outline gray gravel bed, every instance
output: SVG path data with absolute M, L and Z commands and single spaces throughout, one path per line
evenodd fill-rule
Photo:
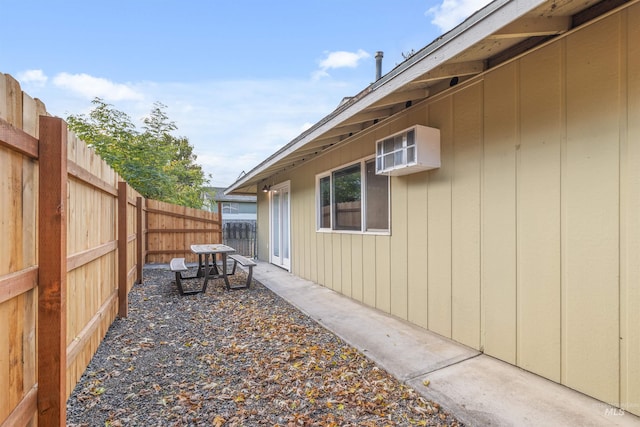
M 225 291 L 222 280 L 210 281 L 206 294 L 179 296 L 169 269 L 145 268 L 143 283 L 134 286 L 130 294 L 129 317 L 115 320 L 67 403 L 67 425 L 71 427 L 90 426 L 388 426 L 462 425 L 436 403 L 428 401 L 381 369 L 359 352 L 256 281 L 249 290 Z M 247 279 L 240 271 L 232 280 L 240 284 Z M 197 279 L 187 282 L 200 287 Z

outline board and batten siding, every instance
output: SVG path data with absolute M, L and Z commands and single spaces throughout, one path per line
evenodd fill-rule
M 417 105 L 355 136 L 350 143 L 283 175 L 279 181 L 292 180 L 292 272 L 376 308 L 606 402 L 640 415 L 640 132 L 640 37 L 640 4 L 633 4 Z M 437 127 L 441 132 L 441 168 L 431 171 L 391 178 L 391 235 L 316 232 L 315 176 L 320 173 L 373 154 L 375 140 L 415 124 Z M 260 257 L 268 260 L 268 195 L 259 193 Z
M 640 309 L 640 264 L 640 166 L 640 82 L 640 43 L 635 42 L 640 39 L 640 6 L 634 5 L 621 19 L 623 47 L 626 52 L 626 70 L 621 75 L 626 78 L 626 96 L 622 96 L 621 104 L 626 106 L 626 120 L 622 120 L 621 135 L 621 153 L 620 172 L 621 178 L 620 225 L 621 231 L 620 252 L 620 334 L 623 338 L 620 342 L 621 402 L 626 405 L 630 412 L 640 415 L 640 340 Z

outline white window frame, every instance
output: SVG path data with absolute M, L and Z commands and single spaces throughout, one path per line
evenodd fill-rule
M 367 222 L 366 177 L 366 163 L 372 161 L 375 171 L 375 155 L 362 158 L 358 160 L 341 165 L 316 175 L 315 195 L 316 201 L 316 231 L 330 233 L 362 234 L 385 235 L 391 235 L 391 177 L 387 176 L 388 194 L 387 206 L 388 212 L 388 225 L 387 229 L 365 229 Z M 360 230 L 342 230 L 333 228 L 335 222 L 333 205 L 334 201 L 333 184 L 333 172 L 340 170 L 356 165 L 360 164 L 361 182 L 361 226 Z M 330 197 L 330 220 L 331 228 L 321 227 L 322 215 L 322 208 L 320 184 L 321 179 L 329 177 Z
M 222 212 L 228 214 L 238 214 L 239 212 L 239 203 L 235 202 L 222 202 Z

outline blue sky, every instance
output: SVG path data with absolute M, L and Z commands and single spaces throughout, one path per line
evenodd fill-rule
M 114 0 L 106 1 L 48 0 L 0 0 L 3 19 L 0 28 L 0 72 L 11 75 L 19 81 L 24 92 L 43 101 L 49 113 L 61 117 L 89 112 L 92 98 L 99 97 L 129 115 L 137 126 L 157 101 L 167 106 L 166 112 L 179 128 L 174 135 L 188 138 L 206 173 L 211 175 L 210 185 L 225 187 L 233 183 L 242 171 L 248 171 L 336 108 L 343 97 L 354 95 L 375 80 L 375 51 L 384 51 L 382 74 L 386 73 L 403 60 L 403 54 L 423 47 L 486 4 L 487 0 L 308 0 L 301 1 L 217 0 Z

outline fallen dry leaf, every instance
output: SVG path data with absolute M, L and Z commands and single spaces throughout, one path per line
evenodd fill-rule
M 130 294 L 129 317 L 117 319 L 69 399 L 67 406 L 67 423 L 69 427 L 92 425 L 162 425 L 172 426 L 191 425 L 230 426 L 257 425 L 280 426 L 359 426 L 462 425 L 436 404 L 425 399 L 414 390 L 402 384 L 363 355 L 260 284 L 254 282 L 251 289 L 229 292 L 224 289 L 221 280 L 211 280 L 206 294 L 178 296 L 171 271 L 145 268 L 143 284 L 134 286 Z M 243 282 L 246 278 L 241 271 L 231 280 Z M 192 286 L 200 286 L 195 279 Z

